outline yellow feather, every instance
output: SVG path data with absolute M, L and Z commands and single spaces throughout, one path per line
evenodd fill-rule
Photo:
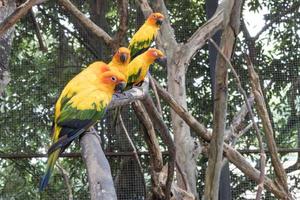
M 139 30 L 135 33 L 130 42 L 129 47 L 129 48 L 138 42 L 149 40 L 152 40 L 154 36 L 154 38 L 155 38 L 159 29 L 159 27 L 158 26 L 154 26 L 147 23 L 144 23 Z M 147 47 L 145 44 L 145 48 Z
M 139 77 L 135 82 L 135 83 L 139 83 L 140 81 L 144 80 L 145 76 L 146 76 L 150 66 L 154 61 L 155 60 L 151 59 L 147 56 L 147 52 L 144 52 L 144 53 L 140 55 L 130 62 L 128 66 L 128 77 L 130 77 L 132 75 L 137 74 L 140 69 L 141 69 L 141 73 Z

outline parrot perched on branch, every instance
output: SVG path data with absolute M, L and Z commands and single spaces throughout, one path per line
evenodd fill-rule
M 126 77 L 120 72 L 113 67 L 110 67 L 102 62 L 94 62 L 71 80 L 64 88 L 55 106 L 55 115 L 52 140 L 53 142 L 48 151 L 48 155 L 49 155 L 45 174 L 41 180 L 39 188 L 41 192 L 46 187 L 54 167 L 55 163 L 59 156 L 70 144 L 73 140 L 77 138 L 86 131 L 100 119 L 105 114 L 106 108 L 110 102 L 113 94 L 117 91 L 123 90 L 126 84 Z
M 143 83 L 144 79 L 147 74 L 149 70 L 150 65 L 154 63 L 155 62 L 159 62 L 163 63 L 166 61 L 166 57 L 164 55 L 160 50 L 153 48 L 149 48 L 149 49 L 140 55 L 138 56 L 129 63 L 127 67 L 127 82 L 125 90 L 129 90 L 130 89 L 134 86 L 139 86 Z M 117 123 L 117 118 L 119 115 L 121 111 L 121 107 L 117 107 L 114 113 L 114 116 L 113 123 L 115 127 Z
M 129 44 L 129 48 L 131 53 L 131 59 L 133 59 L 147 50 L 153 42 L 156 37 L 162 23 L 164 19 L 164 16 L 160 13 L 152 13 L 147 19 L 146 21 L 133 36 Z
M 140 85 L 143 81 L 149 70 L 150 65 L 154 63 L 155 62 L 165 62 L 166 58 L 163 53 L 159 50 L 154 48 L 149 48 L 149 49 L 131 61 L 128 66 L 128 70 L 127 74 L 128 74 L 126 89 L 128 89 L 132 87 L 132 86 L 136 86 Z
M 109 66 L 117 69 L 123 74 L 127 77 L 127 72 L 128 68 L 127 67 L 129 63 L 131 58 L 130 57 L 130 50 L 128 48 L 124 47 L 120 47 L 116 53 L 114 55 L 111 62 L 107 65 Z

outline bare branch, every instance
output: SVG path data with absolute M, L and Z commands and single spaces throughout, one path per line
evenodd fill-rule
M 142 178 L 145 194 L 147 190 L 146 188 L 146 185 L 144 177 L 143 168 L 139 158 L 137 152 L 136 148 L 128 132 L 123 120 L 121 114 L 119 116 L 119 120 L 126 136 L 130 144 L 132 149 L 133 149 L 134 156 L 138 164 L 141 175 L 144 178 Z
M 156 101 L 156 106 L 158 110 L 158 111 L 162 117 L 162 109 L 159 97 L 157 91 L 155 84 L 152 77 L 150 75 L 149 79 L 150 81 L 150 85 L 154 93 L 154 94 Z
M 11 27 L 16 23 L 23 17 L 26 15 L 31 8 L 31 7 L 35 5 L 38 0 L 27 0 L 26 2 L 22 4 L 9 16 L 0 24 L 0 36 L 1 36 Z
M 143 126 L 144 130 L 144 136 L 150 155 L 151 176 L 152 178 L 152 192 L 155 197 L 156 198 L 160 198 L 161 200 L 165 196 L 162 189 L 158 176 L 162 171 L 163 167 L 163 162 L 162 155 L 157 138 L 155 132 L 152 121 L 151 120 L 140 101 L 137 101 L 132 103 L 133 108 L 138 119 Z
M 118 3 L 119 21 L 120 21 L 119 28 L 115 36 L 114 37 L 114 43 L 118 44 L 115 46 L 121 46 L 120 44 L 126 34 L 126 32 L 128 28 L 128 0 L 119 0 L 117 1 Z
M 226 0 L 221 2 L 216 10 L 215 14 L 203 25 L 197 29 L 194 33 L 181 48 L 181 52 L 183 52 L 184 62 L 188 63 L 197 51 L 199 49 L 205 44 L 207 40 L 213 36 L 216 32 L 224 27 L 228 23 L 230 16 L 227 15 L 231 13 L 232 6 L 234 1 L 230 0 Z
M 265 173 L 265 164 L 266 156 L 264 150 L 262 137 L 259 130 L 257 123 L 255 121 L 254 115 L 249 102 L 248 99 L 246 92 L 243 88 L 241 84 L 241 82 L 237 73 L 229 60 L 225 54 L 224 56 L 224 54 L 215 42 L 211 39 L 210 40 L 210 41 L 218 51 L 219 53 L 223 58 L 226 61 L 227 65 L 230 69 L 234 76 L 238 89 L 242 95 L 249 113 L 255 130 L 259 145 L 260 153 L 260 164 L 261 170 L 260 181 L 262 181 L 263 182 L 259 182 L 257 194 L 256 199 L 260 199 L 261 194 L 263 189 L 263 184 Z
M 162 139 L 165 144 L 167 145 L 169 153 L 168 172 L 167 180 L 166 181 L 166 185 L 164 189 L 164 191 L 166 199 L 170 199 L 170 195 L 171 187 L 173 179 L 175 164 L 176 151 L 174 143 L 172 138 L 167 127 L 162 118 L 159 114 L 150 96 L 146 95 L 145 99 L 141 100 L 143 104 L 147 109 L 148 114 L 152 121 L 155 128 L 159 132 Z
M 235 42 L 235 31 L 236 27 L 231 25 L 234 23 L 239 24 L 233 21 L 239 21 L 240 6 L 237 6 L 239 0 L 237 1 L 222 1 L 225 3 L 224 6 L 225 13 L 224 14 L 223 24 L 225 28 L 222 34 L 220 44 L 221 48 L 220 52 L 217 56 L 215 71 L 214 96 L 213 121 L 213 128 L 212 135 L 209 147 L 208 162 L 206 171 L 205 182 L 204 199 L 208 200 L 211 199 L 218 199 L 219 191 L 219 186 L 222 166 L 223 156 L 223 148 L 224 136 L 226 125 L 227 104 L 228 92 L 227 94 L 228 82 L 228 74 L 226 64 L 227 66 L 226 60 L 222 59 L 224 58 L 228 59 L 232 56 L 233 49 Z M 232 15 L 238 16 L 232 20 L 231 19 Z
M 141 87 L 135 87 L 121 94 L 114 94 L 111 102 L 108 107 L 108 109 L 110 109 L 121 106 L 129 104 L 137 100 L 141 100 L 144 99 L 147 93 L 149 86 L 149 76 L 145 77 L 143 84 Z
M 164 101 L 168 103 L 171 107 L 180 117 L 186 121 L 186 120 L 189 121 L 185 123 L 189 124 L 197 133 L 201 134 L 201 138 L 202 138 L 207 141 L 209 141 L 211 136 L 211 132 L 208 131 L 204 125 L 200 123 L 185 109 L 179 104 L 178 104 L 174 98 L 157 83 L 157 81 L 153 79 L 157 89 L 158 93 Z
M 195 132 L 200 138 L 205 140 L 209 142 L 211 139 L 211 133 L 200 123 L 186 110 L 182 106 L 176 102 L 176 100 L 155 81 L 157 88 L 159 94 L 164 101 L 185 121 Z M 260 174 L 261 174 L 258 170 L 251 166 L 251 165 L 239 152 L 228 145 L 224 143 L 224 151 L 225 155 L 231 163 L 235 164 L 235 166 L 239 169 L 247 176 L 258 183 L 259 183 L 260 179 Z M 277 198 L 282 199 L 286 199 L 287 193 L 279 188 L 267 177 L 265 178 L 264 184 L 268 190 L 272 192 Z M 290 196 L 288 199 L 292 199 Z
M 76 17 L 82 25 L 86 27 L 88 29 L 94 34 L 98 37 L 104 40 L 105 43 L 113 49 L 115 49 L 116 48 L 114 44 L 113 45 L 113 40 L 109 35 L 108 33 L 107 33 L 93 22 L 88 18 L 75 6 L 68 0 L 58 0 L 59 4 L 66 10 Z
M 115 190 L 113 181 L 109 164 L 101 147 L 100 140 L 99 136 L 98 136 L 96 131 L 92 131 L 85 133 L 82 137 L 80 141 L 82 156 L 86 166 L 88 175 L 89 185 L 91 200 L 97 200 L 101 199 L 106 200 L 117 200 L 117 196 Z
M 247 62 L 249 74 L 251 82 L 252 91 L 253 91 L 255 97 L 256 107 L 259 115 L 262 121 L 263 126 L 265 133 L 268 148 L 271 154 L 271 159 L 273 167 L 274 167 L 275 173 L 281 185 L 285 190 L 288 194 L 287 176 L 278 156 L 278 153 L 276 144 L 274 138 L 274 134 L 270 120 L 267 110 L 263 94 L 261 88 L 259 79 L 258 75 L 255 71 L 251 61 L 249 57 L 247 55 Z
M 72 188 L 70 183 L 69 176 L 68 170 L 67 172 L 60 164 L 56 163 L 56 165 L 60 171 L 63 176 L 64 180 L 68 190 L 68 200 L 73 200 Z
M 41 32 L 40 26 L 36 19 L 34 11 L 31 8 L 30 10 L 30 15 L 35 28 L 36 35 L 38 40 L 40 50 L 44 52 L 48 51 L 47 50 L 47 48 L 43 38 Z
M 46 13 L 44 9 L 40 7 L 38 7 L 39 11 L 44 15 L 49 18 L 55 23 L 59 25 L 59 26 L 70 34 L 80 42 L 95 58 L 97 58 L 97 54 L 96 54 L 94 49 L 86 42 L 80 37 L 75 33 L 77 32 L 72 31 L 67 27 L 60 23 L 55 17 L 51 15 Z

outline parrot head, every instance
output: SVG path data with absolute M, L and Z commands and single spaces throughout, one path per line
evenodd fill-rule
M 113 57 L 113 61 L 116 63 L 124 65 L 127 65 L 129 63 L 130 59 L 130 50 L 128 48 L 124 47 L 120 47 Z
M 126 85 L 126 78 L 120 71 L 115 68 L 110 68 L 109 66 L 105 65 L 104 64 L 101 68 L 101 84 L 105 90 L 109 91 L 110 92 L 122 92 Z
M 154 62 L 161 63 L 166 63 L 167 59 L 165 55 L 164 56 L 163 52 L 157 49 L 153 48 L 149 48 L 147 51 L 147 53 L 146 53 L 149 58 L 150 59 Z
M 163 15 L 160 13 L 154 13 L 150 14 L 150 15 L 147 20 L 147 24 L 148 23 L 152 25 L 158 26 L 162 25 L 164 19 L 164 15 Z

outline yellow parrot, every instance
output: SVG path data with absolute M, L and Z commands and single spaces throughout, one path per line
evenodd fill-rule
M 114 55 L 111 61 L 108 65 L 109 66 L 117 69 L 127 77 L 127 67 L 129 63 L 131 58 L 130 57 L 130 50 L 128 48 L 124 47 L 120 47 L 116 53 Z
M 165 62 L 166 58 L 163 53 L 159 50 L 154 48 L 149 48 L 149 49 L 131 61 L 128 66 L 127 77 L 127 82 L 126 89 L 128 89 L 132 87 L 132 86 L 136 86 L 142 83 L 149 70 L 150 65 L 156 62 L 160 61 Z
M 147 19 L 145 22 L 134 35 L 130 41 L 129 45 L 129 49 L 131 53 L 131 59 L 133 59 L 144 52 L 148 49 L 155 39 L 157 35 L 161 25 L 163 23 L 164 17 L 161 13 L 152 13 Z
M 73 140 L 77 138 L 86 131 L 100 119 L 105 115 L 106 108 L 112 99 L 112 95 L 117 91 L 123 90 L 126 84 L 126 77 L 120 72 L 114 68 L 109 66 L 102 62 L 94 62 L 71 80 L 64 88 L 55 106 L 55 115 L 52 141 L 53 143 L 48 152 L 48 160 L 45 174 L 41 180 L 39 188 L 41 192 L 47 185 L 56 161 L 61 153 L 68 147 Z

